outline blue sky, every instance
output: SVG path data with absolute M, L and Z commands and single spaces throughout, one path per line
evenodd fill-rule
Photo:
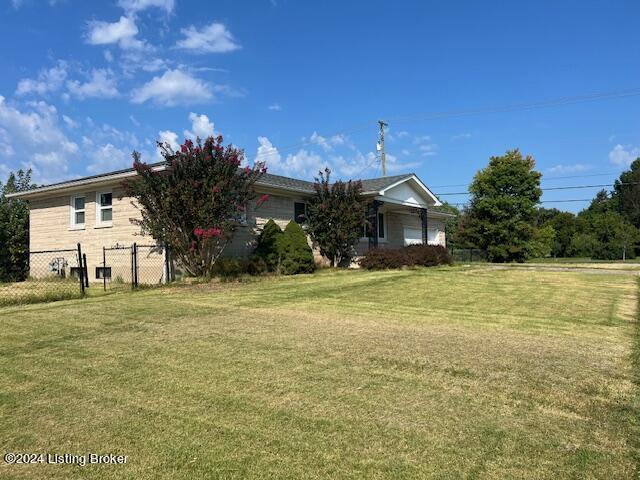
M 640 88 L 640 42 L 637 35 L 640 1 L 600 1 L 472 2 L 412 1 L 308 2 L 277 0 L 252 1 L 120 0 L 89 2 L 77 0 L 0 0 L 0 57 L 4 66 L 0 78 L 0 179 L 19 167 L 33 167 L 37 182 L 51 182 L 128 167 L 132 149 L 140 150 L 147 161 L 158 160 L 154 140 L 161 139 L 176 144 L 187 137 L 217 133 L 246 150 L 247 160 L 266 159 L 271 172 L 309 179 L 326 164 L 341 178 L 378 176 L 380 172 L 375 153 L 378 119 L 388 119 L 387 149 L 390 174 L 414 171 L 438 193 L 462 191 L 465 187 L 440 187 L 467 183 L 488 158 L 515 147 L 535 158 L 545 187 L 608 183 L 640 153 L 640 95 L 535 109 L 456 116 L 437 114 Z M 592 198 L 595 189 L 545 191 L 545 200 Z M 544 204 L 576 211 L 585 203 Z M 447 201 L 462 202 L 465 196 L 443 196 Z M 557 178 L 575 175 L 593 175 L 579 178 Z

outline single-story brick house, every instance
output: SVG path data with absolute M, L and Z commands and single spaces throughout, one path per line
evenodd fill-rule
M 139 213 L 132 199 L 126 195 L 122 182 L 135 176 L 135 170 L 127 169 L 53 184 L 9 195 L 28 201 L 30 208 L 30 251 L 38 251 L 71 248 L 80 242 L 87 257 L 89 281 L 102 279 L 103 247 L 128 246 L 136 242 L 140 244 L 154 244 L 153 239 L 140 236 L 138 228 L 129 219 L 137 217 Z M 438 199 L 416 175 L 410 174 L 362 180 L 364 196 L 367 200 L 367 216 L 373 228 L 363 230 L 363 236 L 356 248 L 359 255 L 374 246 L 394 248 L 416 243 L 424 243 L 445 245 L 445 221 L 449 215 L 431 208 L 442 205 Z M 298 219 L 305 210 L 305 203 L 314 193 L 313 182 L 265 173 L 257 182 L 256 189 L 260 194 L 269 194 L 269 200 L 256 209 L 250 206 L 243 224 L 238 227 L 231 245 L 226 250 L 225 254 L 231 256 L 244 256 L 251 253 L 260 230 L 267 220 L 274 219 L 283 229 L 289 221 Z M 154 276 L 161 282 L 164 271 L 160 260 Z M 161 162 L 151 166 L 158 172 L 166 166 Z M 111 275 L 110 270 L 104 275 Z

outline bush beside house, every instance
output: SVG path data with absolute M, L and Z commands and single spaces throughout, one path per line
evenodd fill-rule
M 280 265 L 281 273 L 288 275 L 303 273 L 310 273 L 314 271 L 316 267 L 312 250 L 308 243 L 306 234 L 300 225 L 293 221 L 290 221 L 278 241 L 278 249 L 280 252 L 281 263 Z
M 277 272 L 281 261 L 281 253 L 279 247 L 279 243 L 283 235 L 283 232 L 279 225 L 271 218 L 264 226 L 260 234 L 254 256 L 264 261 L 267 270 L 273 272 Z
M 395 268 L 419 266 L 430 267 L 440 265 L 449 265 L 453 263 L 453 259 L 447 249 L 438 245 L 413 245 L 398 249 L 388 249 L 380 248 L 368 250 L 358 263 L 363 268 L 371 270 L 391 269 Z
M 293 221 L 289 222 L 284 231 L 271 218 L 265 225 L 259 237 L 256 249 L 249 265 L 253 267 L 253 272 L 249 271 L 246 273 L 257 274 L 268 272 L 279 273 L 288 275 L 313 272 L 316 267 L 313 252 L 308 243 L 306 234 L 299 224 Z

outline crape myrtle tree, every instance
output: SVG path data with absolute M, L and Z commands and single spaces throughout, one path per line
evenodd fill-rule
M 469 235 L 476 239 L 479 247 L 486 250 L 488 259 L 495 262 L 523 261 L 530 255 L 535 233 L 536 206 L 541 196 L 540 182 L 541 174 L 534 170 L 535 162 L 531 156 L 524 156 L 517 150 L 507 151 L 505 155 L 491 157 L 488 166 L 477 173 L 469 189 L 471 196 L 469 211 Z
M 141 232 L 170 247 L 172 255 L 190 276 L 207 277 L 213 275 L 213 267 L 233 237 L 235 229 L 245 215 L 248 204 L 257 198 L 255 183 L 267 171 L 264 162 L 257 162 L 252 166 L 240 167 L 245 153 L 231 145 L 224 148 L 222 136 L 216 138 L 210 137 L 202 143 L 198 137 L 195 143 L 187 139 L 175 153 L 168 144 L 158 143 L 166 162 L 166 170 L 158 171 L 141 161 L 139 152 L 133 152 L 133 167 L 138 175 L 134 180 L 126 182 L 126 188 L 141 211 L 141 219 L 130 219 L 141 228 Z M 269 196 L 264 195 L 256 200 L 256 207 L 267 200 Z
M 355 246 L 362 234 L 365 223 L 365 206 L 361 195 L 362 191 L 362 185 L 360 181 L 354 181 L 330 183 L 330 169 L 326 168 L 324 172 L 320 171 L 314 182 L 315 194 L 308 203 L 305 223 L 309 234 L 314 242 L 316 242 L 322 255 L 329 259 L 331 266 L 339 265 L 352 257 L 355 252 Z

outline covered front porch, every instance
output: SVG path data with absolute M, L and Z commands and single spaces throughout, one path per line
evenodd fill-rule
M 445 223 L 449 215 L 433 208 L 441 205 L 436 196 L 414 175 L 369 196 L 366 208 L 367 225 L 363 229 L 363 235 L 357 247 L 358 256 L 362 254 L 371 248 L 399 248 L 414 244 L 446 245 Z

